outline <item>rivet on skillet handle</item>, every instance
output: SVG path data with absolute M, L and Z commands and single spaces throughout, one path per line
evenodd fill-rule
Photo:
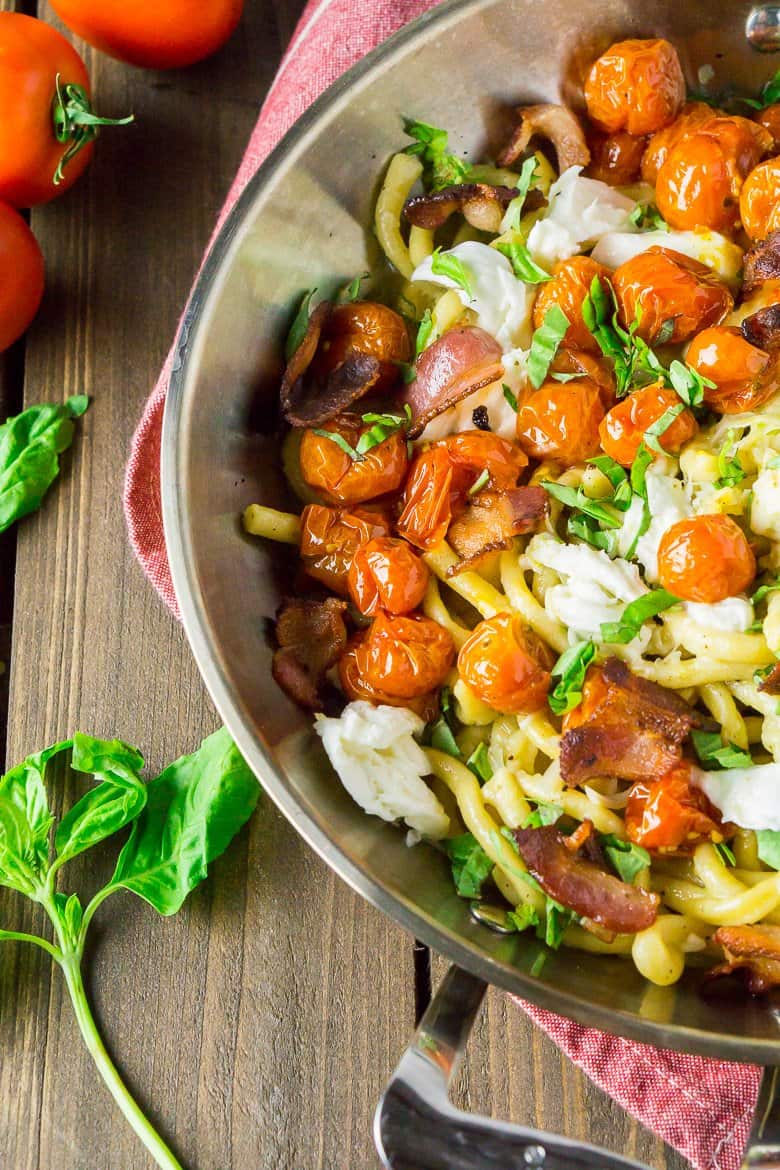
M 752 47 L 761 52 L 775 52 L 780 51 L 780 5 L 755 5 L 749 13 L 746 23 L 745 35 Z
M 643 1165 L 586 1144 L 522 1127 L 459 1111 L 449 1102 L 447 1091 L 459 1065 L 487 986 L 484 982 L 453 965 L 448 972 L 424 1016 L 412 1042 L 404 1054 L 376 1111 L 374 1126 L 375 1141 L 385 1170 L 596 1170 L 648 1170 Z M 769 1170 L 773 1163 L 759 1161 L 750 1164 L 751 1170 Z

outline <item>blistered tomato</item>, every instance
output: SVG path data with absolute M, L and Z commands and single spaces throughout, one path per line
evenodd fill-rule
M 737 327 L 719 326 L 704 330 L 693 339 L 686 353 L 686 363 L 715 384 L 714 388 L 704 386 L 704 401 L 719 413 L 736 414 L 757 409 L 780 388 L 780 355 L 770 354 L 748 342 Z
M 652 852 L 689 853 L 700 843 L 709 841 L 718 842 L 724 840 L 724 830 L 716 809 L 712 806 L 703 792 L 691 783 L 691 765 L 684 761 L 656 781 L 639 781 L 631 788 L 625 812 L 626 831 L 630 841 Z
M 747 177 L 741 189 L 739 207 L 743 227 L 752 240 L 763 240 L 771 233 L 780 229 L 780 158 L 772 158 L 756 166 Z
M 580 378 L 567 383 L 549 381 L 524 401 L 517 418 L 518 439 L 528 454 L 537 459 L 550 459 L 564 466 L 570 466 L 583 461 L 596 454 L 600 446 L 599 427 L 605 415 L 605 410 L 598 385 L 589 378 Z
M 348 592 L 348 572 L 357 549 L 368 540 L 390 535 L 389 521 L 380 513 L 361 508 L 351 511 L 318 505 L 309 505 L 302 512 L 301 521 L 300 554 L 307 573 L 336 593 L 346 596 Z
M 682 138 L 670 151 L 658 174 L 656 186 L 656 200 L 659 211 L 670 226 L 681 231 L 708 228 L 720 232 L 730 232 L 737 226 L 739 219 L 739 196 L 744 179 L 771 147 L 771 135 L 758 124 L 737 116 L 713 118 Z
M 577 256 L 555 263 L 551 280 L 541 285 L 534 307 L 533 318 L 534 328 L 539 328 L 543 323 L 546 312 L 554 304 L 559 306 L 571 324 L 564 337 L 564 344 L 568 347 L 595 354 L 601 353 L 598 344 L 584 322 L 582 314 L 582 303 L 589 293 L 594 277 L 599 277 L 606 291 L 606 286 L 603 282 L 609 277 L 609 270 L 589 257 Z
M 550 367 L 550 373 L 573 374 L 586 377 L 598 386 L 602 402 L 606 410 L 615 403 L 616 387 L 614 372 L 606 358 L 601 355 L 597 356 L 580 350 L 561 347 L 556 354 Z
M 601 444 L 604 452 L 624 466 L 629 467 L 635 458 L 647 430 L 662 417 L 668 409 L 680 406 L 680 399 L 673 390 L 668 390 L 659 383 L 654 383 L 628 395 L 607 413 L 600 427 Z M 689 408 L 684 408 L 658 438 L 659 443 L 668 453 L 676 453 L 696 432 L 698 428 L 695 418 Z
M 458 672 L 470 689 L 487 705 L 502 713 L 526 713 L 538 710 L 544 706 L 550 684 L 550 672 L 554 663 L 554 655 L 540 638 L 514 615 L 503 613 L 479 623 L 462 647 L 458 656 Z
M 429 549 L 443 540 L 453 517 L 453 468 L 444 446 L 433 446 L 416 457 L 411 467 L 402 498 L 402 510 L 396 525 L 399 534 L 418 548 Z
M 665 532 L 659 545 L 658 558 L 658 573 L 661 586 L 686 601 L 712 604 L 743 592 L 754 579 L 756 571 L 755 557 L 743 532 L 729 516 L 722 514 L 705 514 L 678 521 Z
M 584 92 L 588 115 L 598 128 L 608 133 L 624 130 L 635 136 L 652 134 L 666 126 L 674 119 L 685 101 L 685 82 L 677 52 L 667 40 L 631 39 L 614 44 L 596 60 L 587 77 Z
M 780 150 L 780 103 L 773 103 L 754 115 L 754 120 L 765 128 L 772 135 L 772 150 L 776 151 Z
M 313 368 L 316 377 L 323 379 L 352 353 L 367 354 L 381 361 L 380 376 L 372 392 L 377 393 L 391 389 L 399 380 L 399 368 L 396 363 L 407 363 L 411 356 L 411 348 L 406 325 L 400 315 L 381 303 L 358 301 L 335 306 L 327 320 L 321 336 Z
M 640 315 L 637 333 L 649 343 L 678 343 L 687 339 L 700 329 L 720 321 L 734 304 L 731 293 L 712 271 L 699 262 L 673 250 L 657 246 L 653 246 L 620 266 L 613 274 L 612 282 L 617 298 L 621 323 L 627 328 Z
M 368 697 L 368 692 L 389 696 L 397 700 L 421 698 L 442 685 L 455 659 L 455 646 L 449 633 L 437 623 L 421 615 L 391 617 L 380 612 L 368 630 L 357 635 L 340 662 L 339 670 L 343 688 L 350 698 Z
M 591 153 L 591 160 L 587 170 L 587 176 L 614 186 L 622 186 L 632 184 L 638 179 L 646 144 L 645 138 L 633 136 L 623 131 L 608 135 L 594 133 L 588 137 L 588 143 Z
M 465 493 L 486 470 L 490 479 L 485 485 L 497 490 L 505 490 L 515 487 L 521 474 L 529 462 L 524 452 L 516 443 L 489 432 L 471 429 L 448 437 L 439 444 L 446 452 L 453 468 L 453 489 Z
M 425 594 L 429 577 L 427 566 L 405 541 L 388 537 L 380 537 L 360 546 L 353 557 L 348 576 L 349 594 L 358 610 L 365 615 L 373 616 L 381 610 L 396 615 L 409 613 L 420 604 Z
M 719 114 L 704 102 L 690 102 L 685 105 L 677 118 L 668 126 L 653 135 L 649 141 L 643 155 L 641 169 L 642 180 L 652 186 L 655 186 L 660 168 L 668 157 L 670 150 L 675 146 L 688 134 Z
M 406 473 L 408 460 L 405 432 L 397 431 L 358 457 L 347 453 L 331 435 L 339 436 L 355 452 L 361 436 L 371 427 L 355 414 L 343 413 L 328 422 L 319 432 L 309 429 L 305 431 L 300 448 L 300 467 L 304 481 L 331 502 L 352 504 L 368 500 L 396 490 L 400 487 Z

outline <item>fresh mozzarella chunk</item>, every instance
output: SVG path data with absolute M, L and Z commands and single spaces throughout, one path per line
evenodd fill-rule
M 636 207 L 636 202 L 603 182 L 582 177 L 580 167 L 569 167 L 550 188 L 547 214 L 534 225 L 528 237 L 528 247 L 534 259 L 542 265 L 549 267 L 559 260 L 566 259 L 595 243 L 608 232 L 630 233 L 637 230 L 629 218 Z
M 773 540 L 780 540 L 780 468 L 765 467 L 760 473 L 754 482 L 750 523 L 752 530 L 757 534 L 766 536 Z
M 423 280 L 455 290 L 464 305 L 476 314 L 478 325 L 494 337 L 506 351 L 518 346 L 529 347 L 532 329 L 531 319 L 535 290 L 515 277 L 509 260 L 495 249 L 479 242 L 465 241 L 444 254 L 449 257 L 454 257 L 463 264 L 470 283 L 471 296 L 451 278 L 432 272 L 433 257 L 427 257 L 413 273 L 412 280 Z
M 706 772 L 693 768 L 693 781 L 705 794 L 715 807 L 720 810 L 723 820 L 751 830 L 780 830 L 780 763 L 774 762 L 768 764 Z
M 475 425 L 473 414 L 478 407 L 485 407 L 491 431 L 506 439 L 516 438 L 517 415 L 504 394 L 503 385 L 507 385 L 519 401 L 522 397 L 528 383 L 526 369 L 527 350 L 515 349 L 503 355 L 504 373 L 502 380 L 491 384 L 469 395 L 454 406 L 433 418 L 419 437 L 418 444 L 439 440 L 449 435 L 472 429 Z
M 688 616 L 698 625 L 707 629 L 728 632 L 742 632 L 747 631 L 754 619 L 753 605 L 746 598 L 738 597 L 730 597 L 717 603 L 711 604 L 684 602 L 684 608 Z
M 545 595 L 545 607 L 549 614 L 579 636 L 599 638 L 602 623 L 619 621 L 626 606 L 647 592 L 636 567 L 623 559 L 611 560 L 604 551 L 594 549 L 585 544 L 565 544 L 549 534 L 543 533 L 533 537 L 525 551 L 524 560 L 533 570 L 552 569 L 561 579 L 561 583 L 548 588 Z
M 651 524 L 636 542 L 635 557 L 644 568 L 646 580 L 655 583 L 658 578 L 658 549 L 663 535 L 672 524 L 691 515 L 692 511 L 683 483 L 670 473 L 669 467 L 658 462 L 649 468 L 646 475 L 646 483 Z M 645 513 L 641 499 L 634 497 L 622 526 L 617 535 L 618 551 L 624 557 L 633 544 Z
M 653 246 L 658 246 L 676 251 L 704 264 L 715 272 L 725 281 L 732 282 L 739 277 L 743 261 L 743 250 L 719 233 L 704 229 L 692 231 L 654 231 L 641 233 L 609 232 L 601 237 L 592 253 L 592 258 L 610 268 L 616 268 Z
M 430 772 L 427 757 L 413 737 L 423 729 L 423 721 L 410 710 L 355 701 L 347 705 L 340 718 L 316 717 L 315 729 L 321 738 L 328 757 L 350 795 L 366 811 L 388 821 L 403 819 L 409 827 L 432 840 L 445 836 L 449 828 L 449 819 L 441 804 L 422 778 Z

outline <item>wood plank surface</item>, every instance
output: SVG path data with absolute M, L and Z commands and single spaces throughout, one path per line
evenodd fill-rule
M 83 49 L 101 108 L 111 113 L 136 112 L 136 127 L 103 135 L 92 168 L 70 195 L 32 215 L 48 264 L 48 286 L 42 313 L 3 377 L 4 404 L 21 397 L 22 357 L 26 403 L 85 392 L 94 398 L 60 482 L 41 512 L 19 527 L 7 755 L 11 762 L 79 727 L 99 735 L 117 735 L 141 746 L 152 769 L 195 745 L 217 722 L 180 629 L 147 585 L 127 546 L 120 504 L 124 464 L 133 428 L 173 335 L 181 307 L 260 104 L 304 0 L 249 0 L 240 31 L 219 57 L 185 72 L 150 75 Z M 267 803 L 177 918 L 164 921 L 128 894 L 100 913 L 89 958 L 89 985 L 107 1043 L 134 1091 L 190 1170 L 359 1170 L 377 1166 L 369 1123 L 379 1094 L 414 1025 L 415 985 L 412 939 L 354 896 L 308 849 Z M 148 1170 L 151 1166 L 102 1087 L 81 1045 L 59 976 L 37 951 L 6 943 L 0 953 L 0 1164 L 9 1170 Z M 672 1170 L 684 1165 L 604 1097 L 501 994 L 491 993 L 471 1045 L 458 1100 L 465 1107 L 542 1125 L 620 1149 Z M 68 866 L 71 887 L 87 892 L 108 876 L 114 855 L 107 848 Z M 0 893 L 0 923 L 19 929 L 40 929 L 40 918 L 12 894 Z M 44 3 L 40 15 L 57 22 Z

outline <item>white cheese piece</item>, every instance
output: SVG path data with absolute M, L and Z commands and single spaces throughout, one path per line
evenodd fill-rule
M 529 347 L 532 331 L 532 312 L 536 289 L 515 277 L 509 260 L 495 249 L 476 241 L 467 241 L 442 254 L 457 259 L 463 264 L 470 282 L 471 296 L 451 278 L 432 272 L 433 257 L 427 257 L 414 271 L 412 281 L 422 280 L 455 290 L 464 306 L 476 313 L 478 325 L 495 338 L 504 350 L 511 350 L 517 346 Z
M 698 625 L 707 629 L 728 632 L 745 632 L 754 621 L 754 611 L 751 602 L 743 597 L 730 597 L 713 604 L 685 602 L 684 608 L 688 616 Z
M 671 525 L 691 515 L 692 510 L 682 481 L 674 477 L 668 466 L 659 460 L 648 468 L 646 479 L 648 502 L 651 519 L 648 530 L 638 539 L 634 555 L 643 567 L 647 581 L 654 583 L 658 580 L 658 551 L 661 539 Z M 617 535 L 618 552 L 624 557 L 632 545 L 643 516 L 643 506 L 640 498 L 634 498 L 622 526 Z
M 524 561 L 533 569 L 550 568 L 561 577 L 561 584 L 550 586 L 545 595 L 545 608 L 549 614 L 579 636 L 600 638 L 601 623 L 619 621 L 626 605 L 648 592 L 640 577 L 637 567 L 620 558 L 611 560 L 605 552 L 583 544 L 565 544 L 549 534 L 543 533 L 533 537 L 525 550 Z
M 766 536 L 773 540 L 780 540 L 780 468 L 765 467 L 760 473 L 754 482 L 752 505 L 750 516 L 750 526 L 755 533 Z
M 534 259 L 543 266 L 551 267 L 556 261 L 566 259 L 592 245 L 608 232 L 632 233 L 637 230 L 629 218 L 637 205 L 635 201 L 607 184 L 580 176 L 581 167 L 569 167 L 550 188 L 547 214 L 533 226 L 528 238 L 528 247 Z
M 743 250 L 719 233 L 705 229 L 699 229 L 694 231 L 652 231 L 639 233 L 609 232 L 601 237 L 592 252 L 593 259 L 610 268 L 616 268 L 653 246 L 658 246 L 676 251 L 704 264 L 718 274 L 723 280 L 731 282 L 738 278 L 743 262 Z
M 342 783 L 354 800 L 367 812 L 388 821 L 403 819 L 410 828 L 431 839 L 440 839 L 449 831 L 449 819 L 438 799 L 422 779 L 430 770 L 426 755 L 412 736 L 423 729 L 423 721 L 411 710 L 382 705 L 375 707 L 364 701 L 356 701 L 347 705 L 339 719 L 316 715 L 315 729 L 321 738 L 326 752 Z
M 749 767 L 707 772 L 693 768 L 693 781 L 720 811 L 724 820 L 748 829 L 759 830 L 763 829 L 780 830 L 780 763 L 773 762 Z
M 473 411 L 482 405 L 487 411 L 491 431 L 506 439 L 516 438 L 517 414 L 504 396 L 503 385 L 507 384 L 519 402 L 522 398 L 528 384 L 526 368 L 527 351 L 517 348 L 503 354 L 504 374 L 502 379 L 474 392 L 449 409 L 434 417 L 428 424 L 416 442 L 420 444 L 442 439 L 447 436 L 474 428 Z

